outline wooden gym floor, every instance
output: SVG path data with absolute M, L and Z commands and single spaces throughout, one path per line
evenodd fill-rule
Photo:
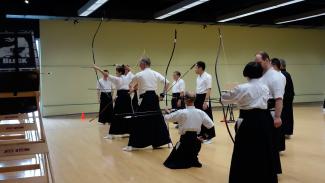
M 199 159 L 203 164 L 203 168 L 194 168 L 183 170 L 172 170 L 165 168 L 162 164 L 172 149 L 167 148 L 156 150 L 149 149 L 132 152 L 125 152 L 121 150 L 127 143 L 127 139 L 106 140 L 102 138 L 107 134 L 108 126 L 100 125 L 96 123 L 89 123 L 88 120 L 81 121 L 79 116 L 66 116 L 60 117 L 44 118 L 45 125 L 55 176 L 58 183 L 89 183 L 93 182 L 100 183 L 144 183 L 149 182 L 162 183 L 166 182 L 177 183 L 185 182 L 190 183 L 200 182 L 209 183 L 227 183 L 231 156 L 233 147 L 223 123 L 216 122 L 216 131 L 217 135 L 212 144 L 202 146 L 202 148 Z M 287 141 L 287 149 L 281 156 L 284 175 L 279 176 L 280 183 L 325 183 L 325 115 L 322 111 L 320 104 L 314 105 L 303 105 L 295 106 L 295 130 L 293 138 Z M 170 123 L 171 134 L 173 142 L 177 142 L 179 136 Z M 214 116 L 218 121 L 222 118 L 220 111 L 215 111 Z M 250 175 L 254 177 L 254 169 Z

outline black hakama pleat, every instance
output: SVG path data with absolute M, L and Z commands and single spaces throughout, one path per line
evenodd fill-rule
M 180 93 L 173 93 L 172 96 L 171 105 L 172 103 L 172 108 L 175 109 L 185 109 L 185 103 L 184 99 L 180 97 Z M 177 105 L 179 99 L 181 99 L 181 105 L 179 108 Z
M 211 101 L 209 99 L 209 105 L 208 109 L 204 110 L 203 109 L 203 105 L 205 101 L 206 94 L 196 94 L 196 99 L 194 103 L 195 107 L 204 111 L 211 119 L 213 122 L 213 118 L 211 105 Z M 199 135 L 200 136 L 204 137 L 206 139 L 210 139 L 214 137 L 215 137 L 215 128 L 213 127 L 209 129 L 202 125 L 201 127 L 201 131 Z
M 279 151 L 284 151 L 286 147 L 285 142 L 285 141 L 284 124 L 282 123 L 283 124 L 280 127 L 276 128 L 274 127 L 273 133 L 274 131 L 274 143 L 275 141 L 276 149 Z M 270 113 L 273 112 L 274 112 L 275 104 L 276 103 L 274 99 L 269 99 L 268 102 L 268 109 L 270 109 Z
M 187 132 L 183 135 L 181 135 L 180 140 L 175 146 L 172 151 L 168 158 L 165 160 L 164 165 L 169 168 L 174 169 L 183 169 L 193 167 L 198 167 L 202 166 L 198 159 L 198 155 L 201 148 L 201 143 L 197 138 L 197 133 L 195 132 Z
M 130 133 L 130 130 L 129 119 L 124 118 L 124 116 L 120 114 L 131 113 L 132 113 L 131 98 L 128 92 L 130 91 L 126 90 L 118 90 L 117 93 L 117 97 L 115 101 L 114 112 L 113 120 L 112 120 L 109 131 L 109 134 L 113 135 L 117 135 L 126 134 Z
M 132 102 L 133 110 L 136 111 L 137 111 L 139 107 L 138 98 L 137 91 L 134 91 L 134 96 L 133 94 Z
M 292 135 L 293 133 L 294 124 L 293 107 L 293 99 L 284 99 L 283 103 L 283 107 L 281 117 L 283 123 L 284 133 L 286 135 Z
M 106 123 L 110 123 L 112 121 L 113 117 L 113 107 L 112 96 L 110 92 L 101 92 L 100 97 L 100 109 L 98 118 L 98 122 L 105 124 Z
M 240 118 L 244 118 L 236 134 L 234 147 L 231 164 L 230 171 L 229 179 L 229 183 L 277 183 L 276 156 L 275 154 L 278 153 L 274 148 L 273 137 L 273 120 L 268 110 L 254 109 L 250 110 L 240 110 Z
M 293 109 L 293 103 L 294 97 L 295 95 L 293 82 L 291 76 L 286 70 L 281 70 L 282 74 L 286 77 L 286 82 L 285 91 L 283 99 L 283 107 L 281 117 L 283 123 L 284 129 L 284 134 L 287 135 L 292 135 L 293 133 L 294 124 Z
M 128 146 L 139 148 L 143 148 L 149 146 L 158 147 L 170 143 L 171 141 L 167 127 L 159 105 L 159 99 L 155 91 L 148 91 L 141 95 L 142 100 L 137 112 L 142 114 L 131 119 L 131 127 L 132 129 L 130 134 Z M 144 112 L 143 114 L 140 112 Z

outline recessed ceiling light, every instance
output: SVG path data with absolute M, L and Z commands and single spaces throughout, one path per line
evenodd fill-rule
M 164 19 L 168 17 L 172 16 L 179 13 L 191 8 L 197 6 L 201 4 L 210 1 L 208 0 L 184 0 L 164 10 L 160 11 L 159 12 L 155 14 L 155 19 Z
M 78 15 L 81 16 L 87 16 L 94 12 L 96 10 L 103 5 L 108 1 L 110 0 L 89 0 L 87 3 L 78 10 Z
M 293 16 L 280 19 L 276 21 L 276 24 L 284 24 L 294 22 L 310 19 L 319 17 L 324 16 L 325 16 L 325 9 L 319 9 L 321 10 L 316 10 L 311 12 L 307 12 L 302 14 L 300 14 Z
M 258 5 L 254 7 L 252 7 L 236 13 L 234 13 L 231 15 L 227 15 L 222 18 L 219 19 L 218 22 L 222 22 L 221 23 L 230 21 L 241 18 L 256 14 L 264 12 L 275 9 L 293 4 L 300 3 L 298 2 L 302 2 L 305 0 L 295 0 L 285 1 L 281 0 L 281 1 L 268 2 L 264 4 Z

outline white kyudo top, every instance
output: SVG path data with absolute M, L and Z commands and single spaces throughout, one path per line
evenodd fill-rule
M 173 82 L 172 85 L 172 93 L 176 93 L 185 92 L 185 83 L 183 79 L 178 79 L 178 80 Z
M 272 68 L 269 68 L 264 74 L 260 80 L 263 83 L 269 88 L 270 92 L 269 98 L 278 99 L 276 98 L 281 98 L 283 99 L 284 92 L 285 90 L 286 80 L 282 73 L 280 72 L 278 72 Z
M 201 130 L 201 126 L 203 125 L 208 128 L 212 128 L 214 125 L 213 121 L 210 118 L 206 113 L 201 110 L 197 109 L 193 106 L 188 106 L 187 109 L 182 109 L 177 111 L 170 114 L 164 115 L 165 120 L 168 120 L 177 121 L 179 125 L 178 129 L 180 134 L 182 135 L 186 133 L 186 131 L 194 131 L 198 133 L 196 134 L 199 134 Z
M 286 85 L 286 78 L 282 72 L 280 71 L 276 71 L 280 74 L 282 81 L 282 82 L 284 86 L 284 89 Z M 285 93 L 285 89 L 284 90 Z
M 97 89 L 99 89 L 101 93 L 102 92 L 111 92 L 113 88 L 113 86 L 114 86 L 112 82 L 107 79 L 108 80 L 104 80 L 102 77 L 101 80 L 100 78 L 98 83 L 97 81 Z
M 222 94 L 221 98 L 223 103 L 226 104 L 237 104 L 240 109 L 246 110 L 258 108 L 259 109 L 267 109 L 267 102 L 269 98 L 269 90 L 267 86 L 262 83 L 259 79 L 252 79 L 247 83 L 236 86 L 234 89 L 229 92 Z
M 165 77 L 163 76 L 159 73 L 149 68 L 147 68 L 142 71 L 137 73 L 132 80 L 131 84 L 138 84 L 138 90 L 140 95 L 146 92 L 147 91 L 156 91 L 158 88 L 158 82 L 162 83 L 163 85 L 165 82 Z M 166 78 L 166 84 L 170 83 L 169 82 Z
M 110 75 L 109 74 L 108 80 L 112 82 L 115 86 L 116 90 L 129 90 L 129 86 L 130 80 L 126 77 L 128 76 L 122 75 L 119 77 L 114 76 Z
M 198 75 L 197 77 L 196 84 L 196 93 L 198 94 L 202 94 L 207 93 L 208 89 L 211 89 L 212 87 L 212 79 L 211 75 L 206 72 L 205 71 L 202 75 Z
M 135 75 L 130 71 L 129 71 L 127 75 L 126 73 L 126 77 L 129 81 L 130 84 Z

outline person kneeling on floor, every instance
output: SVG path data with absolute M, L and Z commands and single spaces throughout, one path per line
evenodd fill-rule
M 164 163 L 165 166 L 172 169 L 183 169 L 193 167 L 202 167 L 202 165 L 197 158 L 201 148 L 201 144 L 204 139 L 198 138 L 198 134 L 200 133 L 202 124 L 209 129 L 215 126 L 213 122 L 207 114 L 203 111 L 194 107 L 195 94 L 190 92 L 186 92 L 185 97 L 185 101 L 187 108 L 176 111 L 171 114 L 169 109 L 166 109 L 166 112 L 170 114 L 164 115 L 165 120 L 172 121 L 176 121 L 180 124 L 178 129 L 181 136 L 179 142 L 175 146 L 167 159 Z

